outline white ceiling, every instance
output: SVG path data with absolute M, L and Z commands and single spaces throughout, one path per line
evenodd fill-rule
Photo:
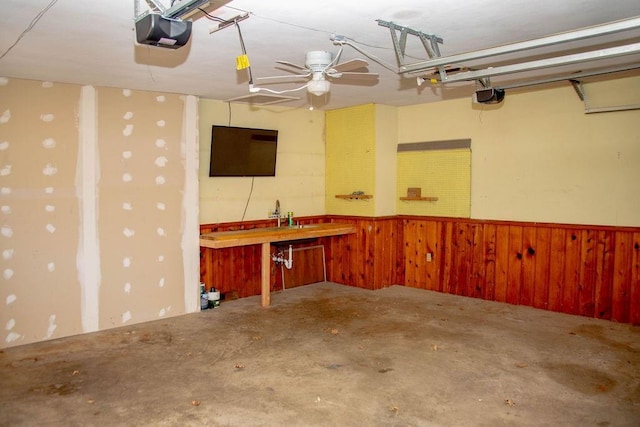
M 636 0 L 508 0 L 367 0 L 331 0 L 313 1 L 291 0 L 233 0 L 218 10 L 207 8 L 212 14 L 228 18 L 247 10 L 251 14 L 240 26 L 254 77 L 286 74 L 274 67 L 277 59 L 304 65 L 305 52 L 312 50 L 339 51 L 330 39 L 332 34 L 347 36 L 367 52 L 397 67 L 389 30 L 376 24 L 378 18 L 443 38 L 441 54 L 445 56 L 521 41 L 633 17 L 640 16 L 640 1 Z M 136 45 L 134 26 L 134 0 L 58 0 L 0 61 L 0 76 L 190 94 L 208 98 L 224 100 L 249 94 L 247 70 L 236 71 L 236 57 L 242 53 L 238 33 L 234 25 L 210 35 L 209 30 L 217 24 L 196 14 L 190 42 L 178 50 Z M 380 73 L 379 81 L 374 85 L 334 84 L 329 95 L 313 97 L 304 91 L 289 93 L 302 99 L 279 105 L 331 109 L 368 103 L 402 106 L 472 95 L 475 83 L 453 84 L 445 87 L 426 85 L 418 87 L 415 77 L 403 77 L 370 60 L 369 71 Z M 41 11 L 51 4 L 52 0 L 1 0 L 0 5 L 0 55 L 4 54 Z M 635 31 L 574 44 L 567 48 L 578 48 L 589 44 L 598 49 L 621 37 L 626 44 L 640 41 L 640 32 Z M 409 37 L 406 48 L 411 62 L 428 58 L 417 38 Z M 341 60 L 365 57 L 349 46 L 345 46 Z M 622 57 L 618 62 L 640 64 L 639 55 Z M 300 86 L 279 84 L 267 87 L 277 90 Z M 586 64 L 567 69 L 572 72 L 585 69 Z M 520 79 L 534 77 L 534 73 L 516 76 Z M 168 6 L 171 0 L 158 0 Z

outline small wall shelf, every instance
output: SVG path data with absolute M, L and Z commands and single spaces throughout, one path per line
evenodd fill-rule
M 374 196 L 373 195 L 361 194 L 349 194 L 345 195 L 335 195 L 336 198 L 343 199 L 370 199 Z
M 431 196 L 433 197 L 400 197 L 400 200 L 405 201 L 438 201 L 439 199 L 439 197 L 435 197 Z

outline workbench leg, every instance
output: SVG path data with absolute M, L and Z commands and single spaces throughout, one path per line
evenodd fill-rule
M 268 307 L 270 304 L 270 268 L 271 264 L 270 243 L 266 242 L 262 243 L 261 266 L 261 298 L 263 307 Z

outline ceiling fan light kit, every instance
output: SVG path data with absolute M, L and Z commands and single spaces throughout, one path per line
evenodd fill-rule
M 326 80 L 321 79 L 317 79 L 313 78 L 308 84 L 307 87 L 307 91 L 313 95 L 317 96 L 321 96 L 329 92 L 330 88 L 330 82 Z
M 363 69 L 368 66 L 368 62 L 362 59 L 354 59 L 339 63 L 338 62 L 342 52 L 342 47 L 336 55 L 328 51 L 310 51 L 306 52 L 304 66 L 296 64 L 291 62 L 279 60 L 275 63 L 289 67 L 288 71 L 293 74 L 279 76 L 261 77 L 256 78 L 256 82 L 271 83 L 283 83 L 305 79 L 307 83 L 295 89 L 287 90 L 286 92 L 301 90 L 306 88 L 309 93 L 315 96 L 321 96 L 327 94 L 331 88 L 331 79 L 338 79 L 342 77 L 347 77 L 351 80 L 369 81 L 377 80 L 379 74 L 366 72 L 351 72 L 352 70 Z M 266 91 L 276 93 L 283 93 L 286 91 L 274 91 L 265 88 L 250 86 L 250 92 Z

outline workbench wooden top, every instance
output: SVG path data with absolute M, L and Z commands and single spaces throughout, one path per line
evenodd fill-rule
M 355 225 L 343 223 L 318 223 L 316 224 L 308 224 L 300 226 L 291 226 L 257 228 L 241 230 L 214 232 L 200 235 L 200 246 L 217 249 L 257 244 L 297 240 L 348 234 L 355 233 L 356 230 Z

